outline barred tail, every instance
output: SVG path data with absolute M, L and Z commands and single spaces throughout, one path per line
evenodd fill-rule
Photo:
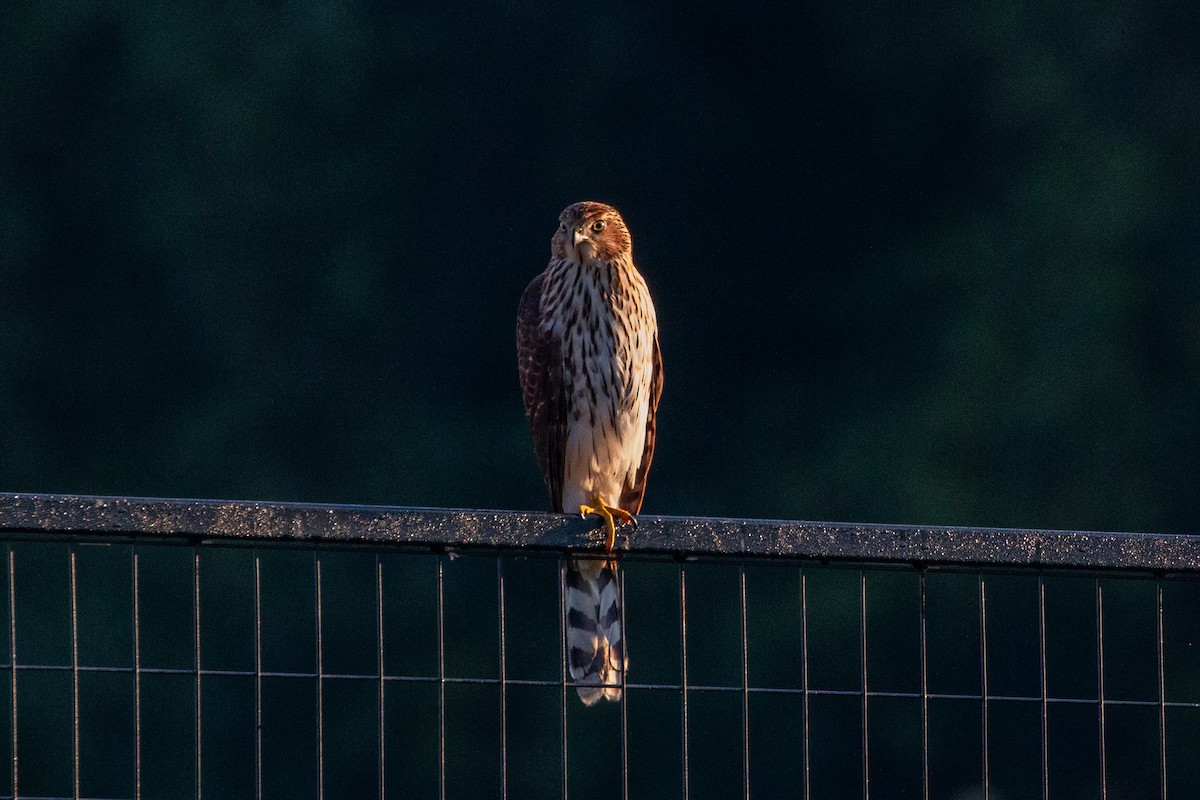
M 616 559 L 575 558 L 567 562 L 565 591 L 567 664 L 571 678 L 577 683 L 577 691 L 585 705 L 591 706 L 602 698 L 612 701 L 621 700 L 621 686 L 626 665 L 622 625 L 620 584 Z

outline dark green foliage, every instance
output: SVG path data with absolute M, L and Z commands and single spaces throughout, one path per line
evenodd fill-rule
M 1200 496 L 1200 257 L 1196 12 L 1188 3 L 1083 6 L 843 5 L 784 8 L 700 3 L 679 11 L 622 3 L 549 10 L 538 4 L 120 4 L 85 2 L 11 8 L 0 22 L 0 376 L 0 487 L 23 490 L 539 508 L 545 505 L 518 402 L 511 328 L 525 282 L 545 264 L 554 217 L 566 203 L 588 197 L 616 203 L 632 225 L 638 260 L 657 297 L 668 379 L 647 512 L 1178 531 L 1193 529 Z

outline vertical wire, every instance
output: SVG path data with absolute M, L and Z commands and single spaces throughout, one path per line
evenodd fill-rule
M 1048 725 L 1048 706 L 1046 611 L 1045 582 L 1043 574 L 1038 575 L 1038 600 L 1039 666 L 1041 730 L 1042 800 L 1049 800 Z
M 743 795 L 746 800 L 750 799 L 750 755 L 749 732 L 749 700 L 747 615 L 748 617 L 745 562 L 739 563 L 740 597 L 740 618 L 742 685 L 742 715 Z
M 385 677 L 383 579 L 382 561 L 380 554 L 375 555 L 376 576 L 377 652 L 378 686 L 378 737 L 377 741 L 378 751 L 378 784 L 379 800 L 385 800 L 386 779 L 385 772 Z
M 446 684 L 445 662 L 444 587 L 444 556 L 440 554 L 437 557 L 437 572 L 436 576 L 437 594 L 438 661 L 438 718 L 439 732 L 438 736 L 439 768 L 439 800 L 445 800 L 446 792 L 446 702 L 445 698 Z
M 620 705 L 621 727 L 622 800 L 629 800 L 629 766 L 628 743 L 628 717 L 627 708 L 628 698 L 627 675 L 628 630 L 626 626 L 625 609 L 625 594 L 624 569 L 617 565 L 616 570 L 619 592 L 619 610 L 621 629 L 621 700 Z
M 134 678 L 135 694 L 134 698 L 135 712 L 135 800 L 141 800 L 142 792 L 141 769 L 141 732 L 142 720 L 141 697 L 140 622 L 140 594 L 139 557 L 136 547 L 131 546 L 132 618 Z
M 255 794 L 256 800 L 263 800 L 263 741 L 262 737 L 263 717 L 262 654 L 261 576 L 261 557 L 257 548 L 253 551 L 254 563 L 254 652 L 255 674 Z
M 1107 767 L 1106 736 L 1106 722 L 1104 673 L 1103 616 L 1103 593 L 1100 578 L 1096 576 L 1095 583 L 1096 613 L 1097 627 L 1097 676 L 1099 747 L 1101 800 L 1107 800 Z
M 805 800 L 811 800 L 811 781 L 810 716 L 809 649 L 807 602 L 807 584 L 806 575 L 802 568 L 799 573 L 800 583 L 802 656 L 802 685 L 803 741 L 804 763 L 803 781 L 804 787 L 803 796 Z
M 77 575 L 77 556 L 75 546 L 71 545 L 69 549 L 69 592 L 71 640 L 72 688 L 72 762 L 73 792 L 76 800 L 80 798 L 80 705 L 78 628 Z
M 1160 792 L 1161 800 L 1167 800 L 1167 765 L 1166 730 L 1165 666 L 1164 605 L 1163 583 L 1160 578 L 1156 583 L 1156 627 L 1159 706 Z
M 8 568 L 8 586 L 10 617 L 9 624 L 10 645 L 9 652 L 11 676 L 11 724 L 12 766 L 11 770 L 12 784 L 12 793 L 14 800 L 18 797 L 18 721 L 16 643 L 15 558 L 11 542 L 6 543 Z
M 501 799 L 507 800 L 508 795 L 507 702 L 506 641 L 505 618 L 505 600 L 503 562 L 503 557 L 498 553 L 496 557 L 497 580 L 499 655 L 500 709 L 501 760 Z
M 928 650 L 927 645 L 927 571 L 922 566 L 919 570 L 919 631 L 920 669 L 922 765 L 922 800 L 929 800 L 930 792 L 929 736 Z
M 199 545 L 193 547 L 193 625 L 195 660 L 195 689 L 194 693 L 195 711 L 195 788 L 196 800 L 201 800 L 202 794 L 202 723 L 201 650 L 200 605 L 200 560 Z
M 566 665 L 567 653 L 566 645 L 565 598 L 565 583 L 566 561 L 561 554 L 558 560 L 559 572 L 559 586 L 558 597 L 559 605 L 560 641 L 561 709 L 561 762 L 562 774 L 561 795 L 564 800 L 568 799 L 568 757 L 567 734 L 567 669 Z
M 690 773 L 689 768 L 688 713 L 687 645 L 686 584 L 684 566 L 680 562 L 679 567 L 680 628 L 681 636 L 680 643 L 681 665 L 681 746 L 682 794 L 683 800 L 688 800 L 689 794 Z
M 982 702 L 981 725 L 982 749 L 981 760 L 983 795 L 983 800 L 990 800 L 990 737 L 990 710 L 988 673 L 986 584 L 982 571 L 978 578 L 978 596 L 980 620 L 980 673 Z
M 321 559 L 319 550 L 313 550 L 314 568 L 315 614 L 316 672 L 316 698 L 317 726 L 316 736 L 318 776 L 318 800 L 324 800 L 324 701 L 323 682 L 324 678 L 323 661 L 323 633 Z
M 868 687 L 867 660 L 867 595 L 866 576 L 864 570 L 859 570 L 860 592 L 859 604 L 860 618 L 860 673 L 862 726 L 861 731 L 863 799 L 868 800 L 870 795 L 869 746 Z

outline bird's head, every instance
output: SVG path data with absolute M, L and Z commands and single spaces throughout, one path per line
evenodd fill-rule
M 551 240 L 551 252 L 554 257 L 580 265 L 599 260 L 614 262 L 631 259 L 631 237 L 623 220 L 615 208 L 598 202 L 584 201 L 569 206 L 559 215 L 559 226 Z

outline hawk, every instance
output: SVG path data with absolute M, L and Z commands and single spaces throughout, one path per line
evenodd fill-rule
M 551 242 L 551 258 L 546 270 L 532 280 L 520 301 L 517 324 L 518 367 L 523 399 L 538 461 L 555 511 L 598 516 L 604 524 L 594 537 L 603 540 L 606 554 L 613 553 L 617 521 L 636 523 L 655 446 L 656 416 L 663 380 L 655 310 L 647 286 L 633 263 L 630 232 L 616 208 L 597 202 L 579 202 L 564 209 Z M 603 559 L 576 557 L 567 562 L 565 608 L 569 672 L 585 705 L 604 700 L 619 701 L 626 662 L 621 624 L 620 591 L 616 560 L 610 555 Z

